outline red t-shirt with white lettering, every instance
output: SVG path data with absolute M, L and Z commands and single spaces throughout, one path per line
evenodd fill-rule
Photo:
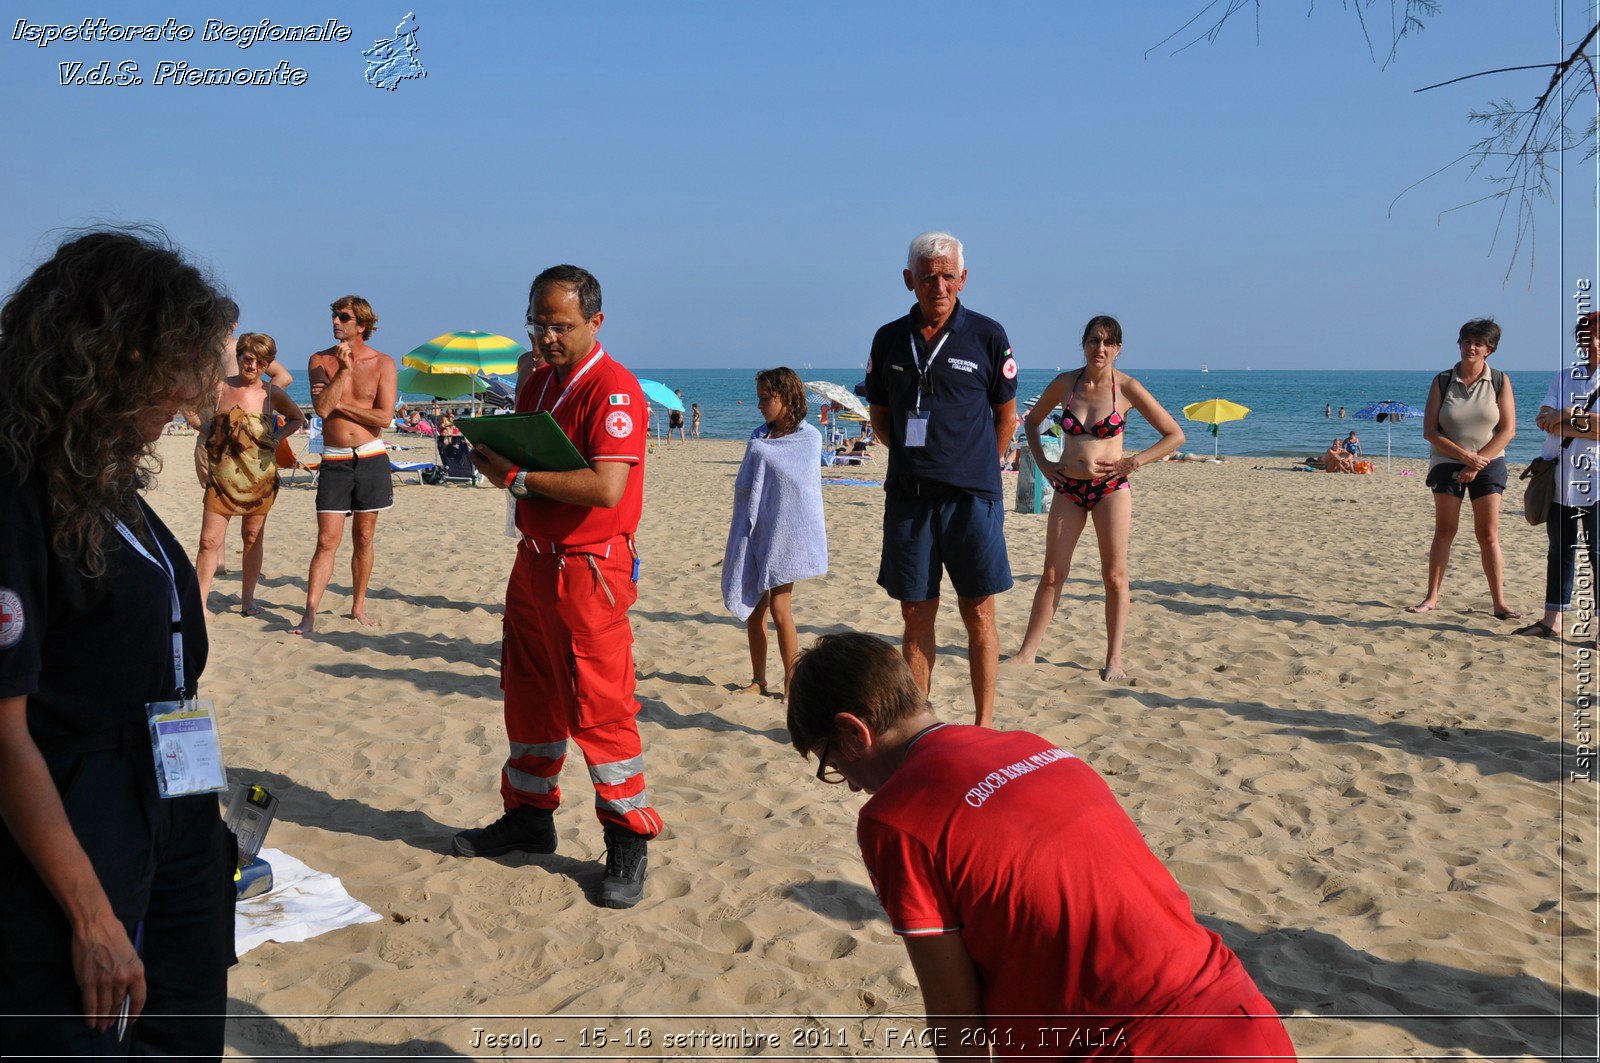
M 520 532 L 535 539 L 572 547 L 602 544 L 621 534 L 635 534 L 642 514 L 644 458 L 647 441 L 644 395 L 636 378 L 597 344 L 591 353 L 571 370 L 564 381 L 557 379 L 553 366 L 540 366 L 523 384 L 515 408 L 518 413 L 549 412 L 590 465 L 603 461 L 623 462 L 631 465 L 622 499 L 614 508 L 580 506 L 538 497 L 518 501 L 515 522 Z
M 1119 1026 L 1121 1020 L 1003 1019 L 1008 1015 L 1148 1015 L 1167 1011 L 1238 977 L 1253 991 L 1247 972 L 1218 936 L 1195 921 L 1185 894 L 1149 848 L 1100 775 L 1078 758 L 1031 734 L 947 724 L 915 741 L 902 764 L 860 812 L 857 837 L 870 875 L 896 934 L 959 933 L 978 970 L 990 1027 L 1010 1034 L 1011 1044 L 996 1045 L 1004 1055 L 1040 1051 L 1040 1028 Z M 1078 1042 L 1072 1050 L 1093 1054 L 1093 1039 Z M 1051 1034 L 1047 1044 L 1068 1045 L 1063 1035 Z

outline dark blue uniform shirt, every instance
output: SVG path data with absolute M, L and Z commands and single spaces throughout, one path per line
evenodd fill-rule
M 52 541 L 52 522 L 42 471 L 22 482 L 6 464 L 0 462 L 0 698 L 27 696 L 27 719 L 32 737 L 43 748 L 130 725 L 145 725 L 145 703 L 175 698 L 169 582 L 161 567 L 136 555 L 115 530 L 105 536 L 105 573 L 96 579 L 83 575 L 76 560 L 56 553 Z M 209 646 L 195 573 L 182 546 L 148 506 L 140 502 L 143 518 L 173 566 L 182 603 L 185 677 L 192 693 L 205 667 Z
M 927 343 L 920 334 L 921 312 L 915 304 L 908 315 L 880 327 L 872 343 L 866 379 L 866 397 L 870 404 L 888 407 L 892 414 L 888 474 L 888 487 L 904 486 L 907 480 L 943 485 L 997 501 L 1002 495 L 993 407 L 1015 400 L 1017 368 L 1004 330 L 998 322 L 969 310 L 959 302 L 942 331 Z M 920 410 L 930 416 L 925 447 L 905 447 L 907 418 L 917 409 L 920 383 Z M 935 347 L 939 350 L 930 367 L 928 360 Z M 918 375 L 918 361 L 926 372 Z

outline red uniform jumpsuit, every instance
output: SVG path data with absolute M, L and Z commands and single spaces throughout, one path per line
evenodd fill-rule
M 589 462 L 618 461 L 632 465 L 620 503 L 614 508 L 586 507 L 535 497 L 517 502 L 516 525 L 522 536 L 507 592 L 502 661 L 502 686 L 510 754 L 502 772 L 502 795 L 507 809 L 525 805 L 554 810 L 560 803 L 559 780 L 570 738 L 583 753 L 594 788 L 598 818 L 648 838 L 658 835 L 663 823 L 649 803 L 637 726 L 632 637 L 627 611 L 636 598 L 634 535 L 642 512 L 646 404 L 637 379 L 597 346 L 560 381 L 551 366 L 540 367 L 521 387 L 516 412 L 549 412 Z

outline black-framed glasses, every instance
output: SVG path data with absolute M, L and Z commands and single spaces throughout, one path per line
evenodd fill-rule
M 824 741 L 819 757 L 819 765 L 816 775 L 817 779 L 827 784 L 834 785 L 846 782 L 845 776 L 840 770 L 829 763 L 829 753 L 831 745 L 831 738 Z
M 353 320 L 354 315 L 347 311 L 334 311 L 332 317 L 336 320 L 342 323 L 347 323 Z

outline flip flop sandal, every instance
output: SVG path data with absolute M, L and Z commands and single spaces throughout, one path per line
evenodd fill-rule
M 1513 635 L 1535 637 L 1547 639 L 1560 637 L 1559 633 L 1540 620 L 1513 631 Z

